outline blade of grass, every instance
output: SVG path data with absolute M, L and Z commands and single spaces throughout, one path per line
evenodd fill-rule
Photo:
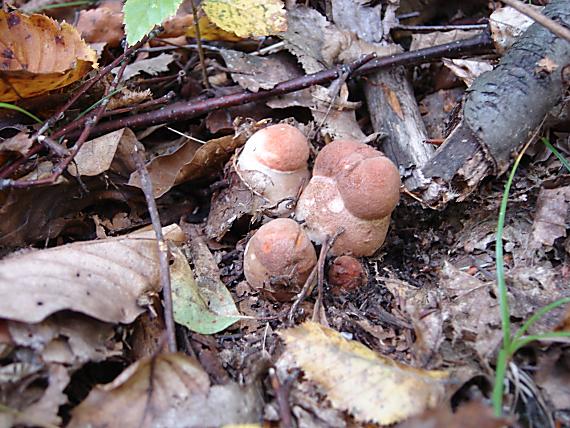
M 570 297 L 566 297 L 557 300 L 544 307 L 539 310 L 528 319 L 518 330 L 513 338 L 512 343 L 520 339 L 532 325 L 547 313 L 556 308 L 565 304 L 570 303 Z
M 78 6 L 89 4 L 92 4 L 96 2 L 95 0 L 75 0 L 77 1 L 64 2 L 66 3 L 51 4 L 45 5 L 41 7 L 32 9 L 30 12 L 33 13 L 41 12 L 41 11 L 59 8 Z
M 570 338 L 570 331 L 561 331 L 559 332 L 552 332 L 526 336 L 522 337 L 511 344 L 511 353 L 513 354 L 521 348 L 527 345 L 532 342 L 536 341 L 553 340 L 561 338 Z
M 541 140 L 548 148 L 558 159 L 569 172 L 570 172 L 570 164 L 562 154 L 551 144 L 549 140 L 545 138 L 541 138 Z
M 517 168 L 524 154 L 534 139 L 530 139 L 518 155 L 514 163 L 505 186 L 500 206 L 496 232 L 496 248 L 495 252 L 496 260 L 496 270 L 498 294 L 500 309 L 503 338 L 503 344 L 498 357 L 492 399 L 495 416 L 501 417 L 502 412 L 503 394 L 507 363 L 510 356 L 508 353 L 511 345 L 511 336 L 510 313 L 508 302 L 508 296 L 505 278 L 504 265 L 503 240 L 504 227 L 509 195 Z
M 44 122 L 39 118 L 33 114 L 22 108 L 8 103 L 2 102 L 0 102 L 0 108 L 3 108 L 12 110 L 17 111 L 29 117 L 40 124 Z

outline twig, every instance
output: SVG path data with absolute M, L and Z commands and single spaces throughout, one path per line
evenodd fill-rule
M 316 265 L 310 273 L 301 291 L 298 295 L 289 312 L 288 317 L 289 324 L 293 324 L 294 318 L 295 313 L 300 305 L 304 300 L 310 289 L 317 275 L 318 265 Z
M 207 89 L 210 89 L 210 85 L 208 80 L 208 76 L 206 67 L 204 51 L 202 45 L 199 23 L 198 18 L 198 12 L 194 0 L 190 0 L 194 21 L 194 27 L 196 34 L 196 39 L 197 49 L 199 57 L 202 75 L 204 87 Z
M 313 321 L 318 321 L 320 313 L 324 295 L 324 268 L 327 255 L 336 237 L 336 236 L 331 238 L 329 237 L 326 238 L 322 245 L 317 263 L 317 287 L 318 293 L 313 312 Z
M 0 180 L 0 189 L 5 187 L 20 188 L 27 188 L 33 186 L 49 185 L 56 182 L 70 164 L 89 137 L 92 129 L 96 126 L 102 115 L 106 109 L 110 99 L 107 95 L 117 87 L 122 77 L 128 61 L 124 61 L 111 86 L 106 88 L 104 95 L 103 100 L 92 116 L 85 122 L 85 126 L 74 146 L 70 154 L 60 163 L 56 166 L 51 176 L 42 179 L 34 180 L 14 180 L 6 179 Z M 44 140 L 41 129 L 35 137 L 39 141 Z M 49 123 L 49 119 L 42 127 L 42 130 Z
M 426 26 L 418 25 L 400 25 L 393 26 L 393 29 L 397 30 L 417 32 L 430 32 L 441 31 L 464 30 L 462 31 L 471 30 L 483 30 L 488 28 L 488 24 L 475 24 L 453 25 L 424 25 Z
M 548 17 L 538 11 L 527 5 L 518 0 L 500 0 L 504 3 L 510 6 L 525 15 L 532 19 L 549 30 L 553 33 L 560 37 L 565 39 L 570 42 L 570 29 L 567 28 Z
M 110 64 L 99 71 L 96 76 L 85 82 L 64 105 L 59 108 L 55 114 L 50 117 L 32 137 L 32 141 L 37 141 L 41 143 L 40 139 L 45 138 L 43 134 L 47 132 L 49 128 L 62 118 L 65 112 L 96 83 L 100 80 L 119 64 L 123 61 L 125 65 L 117 75 L 114 81 L 118 82 L 122 76 L 124 68 L 127 62 L 125 59 L 148 40 L 148 35 L 138 43 L 128 48 Z M 101 105 L 99 110 L 89 119 L 86 117 L 82 118 L 81 125 L 85 124 L 83 132 L 79 136 L 76 144 L 79 148 L 83 145 L 84 141 L 78 144 L 81 140 L 81 136 L 85 133 L 85 141 L 89 137 L 90 133 L 104 113 L 108 100 L 105 101 Z M 14 172 L 24 163 L 33 156 L 40 152 L 43 147 L 42 144 L 37 144 L 29 149 L 26 155 L 0 171 L 0 178 L 7 178 Z M 77 152 L 75 151 L 62 163 L 63 167 L 58 167 L 55 178 L 53 182 L 57 179 L 74 158 Z M 46 182 L 37 184 L 51 184 L 52 177 L 48 177 Z M 50 139 L 55 140 L 62 136 L 55 133 Z M 0 183 L 0 189 L 8 182 L 3 179 Z M 110 92 L 109 87 L 105 92 L 105 96 Z M 24 184 L 23 188 L 30 185 Z
M 164 314 L 166 329 L 168 348 L 170 352 L 176 352 L 177 348 L 176 344 L 175 329 L 173 314 L 172 294 L 168 258 L 168 248 L 163 236 L 161 223 L 155 199 L 154 200 L 153 189 L 151 179 L 139 149 L 138 145 L 135 145 L 133 157 L 140 175 L 141 187 L 145 196 L 153 228 L 156 235 L 159 257 L 160 279 L 163 291 L 164 305 Z
M 126 127 L 147 127 L 172 122 L 191 119 L 214 110 L 240 105 L 251 102 L 261 101 L 276 96 L 304 89 L 316 85 L 328 83 L 338 78 L 342 72 L 343 66 L 331 69 L 293 79 L 276 85 L 273 89 L 265 91 L 261 90 L 256 93 L 245 91 L 230 95 L 193 102 L 189 101 L 177 102 L 158 110 L 113 120 L 99 125 L 96 130 L 96 135 L 100 135 Z M 352 76 L 358 76 L 385 68 L 401 65 L 415 65 L 437 60 L 444 56 L 450 58 L 457 57 L 467 53 L 480 53 L 493 51 L 493 44 L 488 32 L 483 32 L 478 36 L 468 39 L 422 49 L 392 55 L 375 59 L 355 70 Z
M 271 384 L 274 391 L 279 409 L 279 413 L 281 420 L 280 426 L 283 428 L 294 428 L 291 410 L 289 403 L 289 394 L 291 385 L 291 381 L 287 381 L 281 384 L 274 368 L 270 368 L 269 373 Z

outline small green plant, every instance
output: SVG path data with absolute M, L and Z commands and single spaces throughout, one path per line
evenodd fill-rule
M 40 124 L 44 122 L 39 118 L 33 114 L 22 108 L 12 104 L 3 102 L 0 102 L 0 108 L 8 109 L 20 112 L 20 113 L 24 114 Z
M 543 316 L 557 307 L 570 303 L 570 297 L 559 299 L 536 312 L 518 329 L 514 335 L 511 334 L 510 314 L 504 269 L 503 246 L 503 234 L 509 195 L 514 177 L 519 164 L 529 144 L 527 144 L 516 158 L 503 192 L 496 232 L 496 270 L 498 294 L 502 324 L 503 340 L 501 348 L 498 355 L 492 399 L 495 416 L 502 416 L 504 384 L 509 361 L 519 349 L 534 341 L 554 339 L 565 337 L 570 337 L 570 331 L 540 333 L 536 335 L 525 335 L 530 327 Z M 547 139 L 543 138 L 542 142 L 549 148 L 565 167 L 570 171 L 570 164 L 552 145 Z

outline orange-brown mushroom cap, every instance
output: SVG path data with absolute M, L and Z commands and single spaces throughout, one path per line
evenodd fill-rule
M 248 140 L 247 145 L 252 146 L 255 158 L 261 163 L 271 169 L 284 172 L 294 171 L 306 167 L 310 152 L 307 138 L 304 135 L 299 129 L 287 124 L 276 124 L 258 131 Z
M 387 158 L 382 156 L 360 161 L 352 170 L 340 172 L 337 176 L 337 185 L 347 209 L 354 215 L 360 218 L 370 220 L 382 218 L 391 214 L 399 200 L 401 182 L 397 167 Z
M 280 218 L 271 221 L 261 227 L 252 237 L 246 247 L 244 258 L 244 272 L 246 279 L 251 286 L 257 288 L 270 288 L 276 282 L 281 284 L 287 283 L 294 291 L 303 285 L 317 261 L 315 249 L 301 226 L 292 219 Z
M 313 170 L 313 175 L 317 175 L 329 177 L 333 177 L 345 169 L 350 168 L 356 163 L 365 159 L 376 157 L 382 155 L 379 151 L 355 140 L 335 140 L 322 148 L 317 156 Z

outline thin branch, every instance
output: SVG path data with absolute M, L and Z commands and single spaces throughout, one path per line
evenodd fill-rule
M 177 102 L 158 110 L 113 120 L 99 125 L 96 130 L 96 136 L 111 132 L 124 127 L 147 127 L 172 122 L 191 119 L 214 110 L 265 100 L 272 97 L 298 91 L 316 85 L 325 84 L 337 79 L 345 68 L 342 66 L 289 80 L 276 85 L 273 89 L 265 91 L 261 90 L 256 93 L 245 91 L 230 95 L 202 100 L 195 102 L 187 101 Z M 375 59 L 357 68 L 352 75 L 359 76 L 382 69 L 401 65 L 410 66 L 438 60 L 442 57 L 453 58 L 466 54 L 485 53 L 491 52 L 493 48 L 493 41 L 487 32 L 483 32 L 478 36 L 468 39 L 408 52 L 401 53 Z
M 199 57 L 202 75 L 204 87 L 207 89 L 210 89 L 210 85 L 208 80 L 208 76 L 206 67 L 204 51 L 202 44 L 199 23 L 198 16 L 198 12 L 194 0 L 190 0 L 194 21 L 194 27 L 196 34 L 196 39 L 197 49 Z
M 536 10 L 518 0 L 501 0 L 501 1 L 527 16 L 546 28 L 558 36 L 570 42 L 570 29 L 560 24 Z
M 161 223 L 155 199 L 154 200 L 153 189 L 151 179 L 138 146 L 135 145 L 133 156 L 137 166 L 140 175 L 141 185 L 147 204 L 154 232 L 156 234 L 159 258 L 160 278 L 163 292 L 164 306 L 164 314 L 166 329 L 168 348 L 170 352 L 176 352 L 177 348 L 176 344 L 175 329 L 173 314 L 172 291 L 170 277 L 168 255 L 168 248 L 163 236 Z

